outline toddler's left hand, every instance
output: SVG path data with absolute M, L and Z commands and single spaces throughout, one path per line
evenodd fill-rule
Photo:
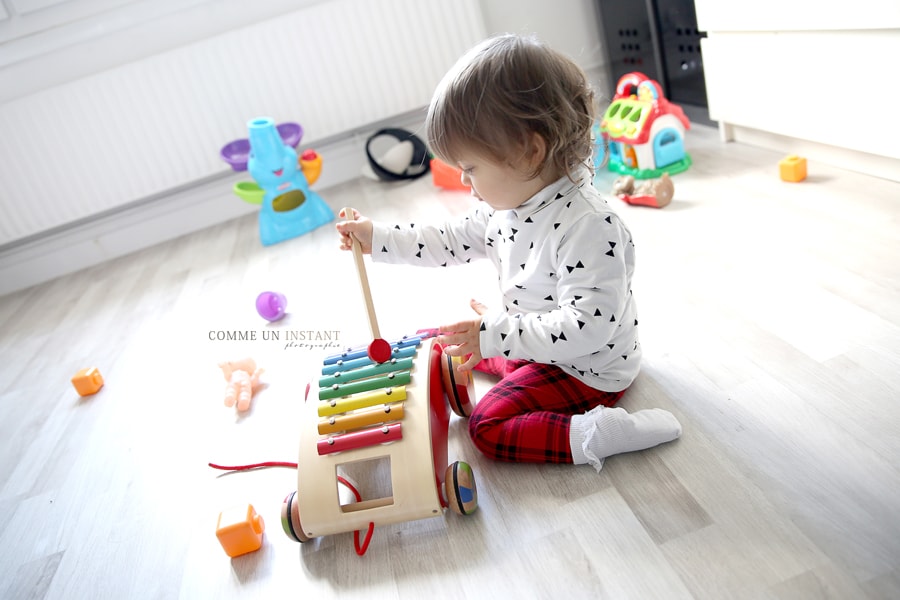
M 482 359 L 480 348 L 480 332 L 482 320 L 478 318 L 441 326 L 439 330 L 443 332 L 436 341 L 444 346 L 444 352 L 451 356 L 462 356 L 467 358 L 459 367 L 460 371 L 472 370 Z M 474 311 L 480 315 L 485 314 L 488 310 L 486 306 L 475 300 L 470 300 L 470 305 Z

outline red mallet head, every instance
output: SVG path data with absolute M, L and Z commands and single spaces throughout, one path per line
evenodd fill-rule
M 391 359 L 392 349 L 390 343 L 383 339 L 377 338 L 370 343 L 367 349 L 367 353 L 370 359 L 379 364 L 386 362 Z

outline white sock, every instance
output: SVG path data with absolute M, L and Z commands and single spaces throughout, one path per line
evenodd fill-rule
M 575 464 L 591 464 L 599 473 L 606 457 L 621 453 L 641 450 L 674 440 L 682 434 L 682 426 L 670 412 L 660 409 L 646 409 L 630 414 L 623 409 L 600 406 L 584 414 L 572 416 L 570 431 L 570 446 Z

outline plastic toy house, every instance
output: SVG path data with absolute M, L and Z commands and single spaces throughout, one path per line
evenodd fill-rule
M 664 98 L 660 84 L 637 71 L 622 76 L 617 83 L 615 98 L 603 115 L 600 124 L 601 133 L 608 141 L 608 170 L 641 179 L 659 178 L 663 173 L 674 174 L 684 171 L 691 165 L 691 160 L 684 147 L 684 135 L 690 124 L 682 109 Z
M 249 170 L 256 182 L 240 182 L 234 185 L 234 193 L 247 202 L 260 205 L 259 223 L 261 243 L 266 246 L 299 236 L 332 221 L 335 215 L 320 196 L 309 187 L 320 175 L 322 159 L 315 151 L 307 150 L 299 158 L 295 149 L 302 137 L 302 127 L 295 123 L 284 123 L 276 126 L 271 118 L 257 118 L 248 122 L 249 139 L 234 140 L 221 149 L 221 157 L 236 171 Z

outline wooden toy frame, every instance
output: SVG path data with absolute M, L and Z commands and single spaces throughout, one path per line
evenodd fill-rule
M 297 492 L 289 494 L 282 507 L 282 523 L 287 536 L 303 543 L 317 537 L 438 516 L 448 507 L 462 515 L 472 514 L 477 506 L 474 477 L 469 466 L 460 462 L 448 464 L 447 440 L 450 410 L 445 396 L 449 370 L 455 365 L 432 338 L 412 338 L 391 345 L 395 352 L 403 345 L 413 344 L 417 347 L 404 397 L 394 403 L 393 398 L 400 398 L 399 387 L 386 387 L 368 394 L 381 394 L 385 402 L 375 405 L 392 411 L 382 410 L 383 422 L 371 424 L 375 406 L 368 406 L 363 418 L 370 425 L 354 432 L 345 431 L 336 435 L 321 432 L 323 402 L 336 411 L 342 410 L 342 404 L 353 409 L 329 421 L 334 424 L 339 417 L 352 417 L 357 405 L 372 403 L 360 393 L 341 396 L 339 391 L 330 395 L 338 397 L 324 400 L 308 397 L 304 406 L 301 426 Z M 370 461 L 381 461 L 390 465 L 390 496 L 341 503 L 340 484 L 345 469 Z M 474 398 L 470 377 L 455 392 L 464 394 L 467 400 Z M 353 363 L 368 362 L 364 359 L 348 360 L 345 375 L 353 375 Z M 336 441 L 343 437 L 347 448 L 335 451 Z M 383 364 L 377 370 L 390 372 L 391 364 Z M 353 435 L 369 438 L 359 442 L 353 440 Z M 395 421 L 397 410 L 402 414 L 402 420 Z M 369 370 L 378 363 L 368 363 Z

